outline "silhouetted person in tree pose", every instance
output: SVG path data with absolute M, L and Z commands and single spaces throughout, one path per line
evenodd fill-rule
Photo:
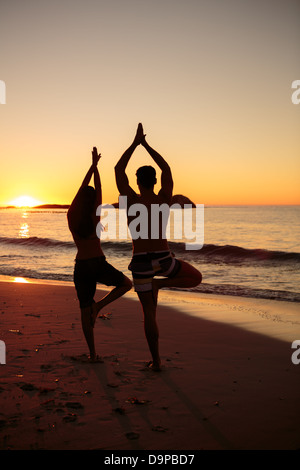
M 96 216 L 96 209 L 102 202 L 102 193 L 100 177 L 97 166 L 99 160 L 101 156 L 94 147 L 92 153 L 92 164 L 85 177 L 68 211 L 67 215 L 69 227 L 78 250 L 76 256 L 74 272 L 74 281 L 81 310 L 81 319 L 83 331 L 87 342 L 90 354 L 90 359 L 93 363 L 98 360 L 95 349 L 93 328 L 98 314 L 101 309 L 121 296 L 131 289 L 132 283 L 130 279 L 107 262 L 101 247 L 100 240 L 96 232 L 96 227 L 100 221 L 100 217 Z M 99 301 L 95 303 L 94 298 L 97 282 L 110 286 L 116 286 L 110 292 Z M 94 175 L 94 184 L 95 188 L 89 185 L 92 175 Z
M 156 313 L 158 290 L 163 287 L 195 287 L 202 281 L 202 274 L 192 266 L 184 261 L 176 259 L 170 251 L 162 226 L 160 229 L 158 238 L 151 237 L 151 205 L 171 204 L 173 185 L 171 170 L 164 158 L 146 143 L 142 125 L 139 124 L 134 141 L 124 153 L 115 167 L 116 183 L 121 196 L 127 196 L 127 214 L 129 227 L 134 217 L 129 215 L 130 207 L 134 204 L 142 204 L 147 208 L 148 238 L 133 237 L 133 256 L 129 268 L 132 272 L 134 286 L 140 300 L 144 314 L 144 324 L 145 332 L 152 358 L 148 366 L 157 371 L 161 369 L 161 362 L 159 352 L 159 333 L 156 320 Z M 156 173 L 154 168 L 150 166 L 144 166 L 138 169 L 136 173 L 140 194 L 136 193 L 130 186 L 125 170 L 134 151 L 140 144 L 145 148 L 161 170 L 161 188 L 157 195 L 153 190 L 156 183 Z M 156 275 L 166 277 L 162 279 L 153 279 Z

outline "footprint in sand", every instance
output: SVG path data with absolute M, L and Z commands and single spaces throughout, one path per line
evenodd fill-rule
M 66 402 L 65 406 L 68 408 L 75 409 L 82 409 L 85 407 L 79 402 Z
M 77 415 L 72 413 L 70 413 L 62 418 L 64 422 L 75 422 L 77 419 Z
M 103 359 L 99 356 L 92 360 L 85 354 L 81 354 L 83 355 L 73 356 L 65 356 L 65 358 L 69 359 L 76 362 L 85 363 L 92 363 L 90 364 L 97 363 L 104 363 Z
M 128 432 L 130 433 L 126 433 L 126 435 L 127 439 L 132 440 L 137 439 L 141 436 L 137 433 L 133 432 Z
M 152 431 L 159 432 L 167 432 L 168 430 L 169 429 L 160 425 L 157 425 L 152 427 Z

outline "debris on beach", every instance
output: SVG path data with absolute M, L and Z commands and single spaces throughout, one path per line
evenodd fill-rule
M 128 403 L 140 405 L 144 405 L 150 402 L 148 401 L 150 400 L 139 400 L 139 399 L 135 397 L 130 397 L 132 398 L 129 398 L 125 401 Z
M 98 316 L 97 318 L 99 318 L 103 320 L 110 320 L 110 317 L 111 313 L 108 313 L 99 315 Z

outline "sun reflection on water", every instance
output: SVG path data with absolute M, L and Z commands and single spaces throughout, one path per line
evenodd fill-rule
M 19 237 L 22 238 L 28 238 L 29 234 L 29 225 L 26 223 L 25 223 L 21 225 L 19 232 Z
M 29 226 L 27 222 L 23 222 L 20 227 L 19 232 L 19 237 L 22 238 L 28 238 L 29 236 Z M 27 219 L 28 217 L 28 215 L 26 211 L 24 211 L 22 215 L 22 219 Z

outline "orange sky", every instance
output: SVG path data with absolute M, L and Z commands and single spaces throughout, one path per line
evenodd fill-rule
M 1 78 L 6 84 L 6 104 L 0 104 L 1 140 L 0 205 L 6 205 L 19 196 L 29 195 L 44 203 L 70 203 L 76 192 L 90 164 L 92 147 L 97 146 L 103 157 L 99 165 L 102 181 L 104 202 L 113 203 L 118 197 L 114 179 L 114 165 L 133 139 L 138 122 L 142 122 L 150 144 L 166 158 L 172 168 L 175 185 L 174 192 L 188 195 L 195 203 L 214 204 L 300 204 L 300 106 L 292 103 L 292 82 L 300 77 L 299 49 L 300 37 L 300 3 L 293 0 L 266 0 L 246 2 L 235 0 L 185 0 L 163 0 L 57 1 L 46 2 L 17 0 L 13 2 L 1 2 L 0 10 Z M 129 180 L 134 188 L 136 167 L 152 162 L 144 149 L 138 148 L 128 167 Z

